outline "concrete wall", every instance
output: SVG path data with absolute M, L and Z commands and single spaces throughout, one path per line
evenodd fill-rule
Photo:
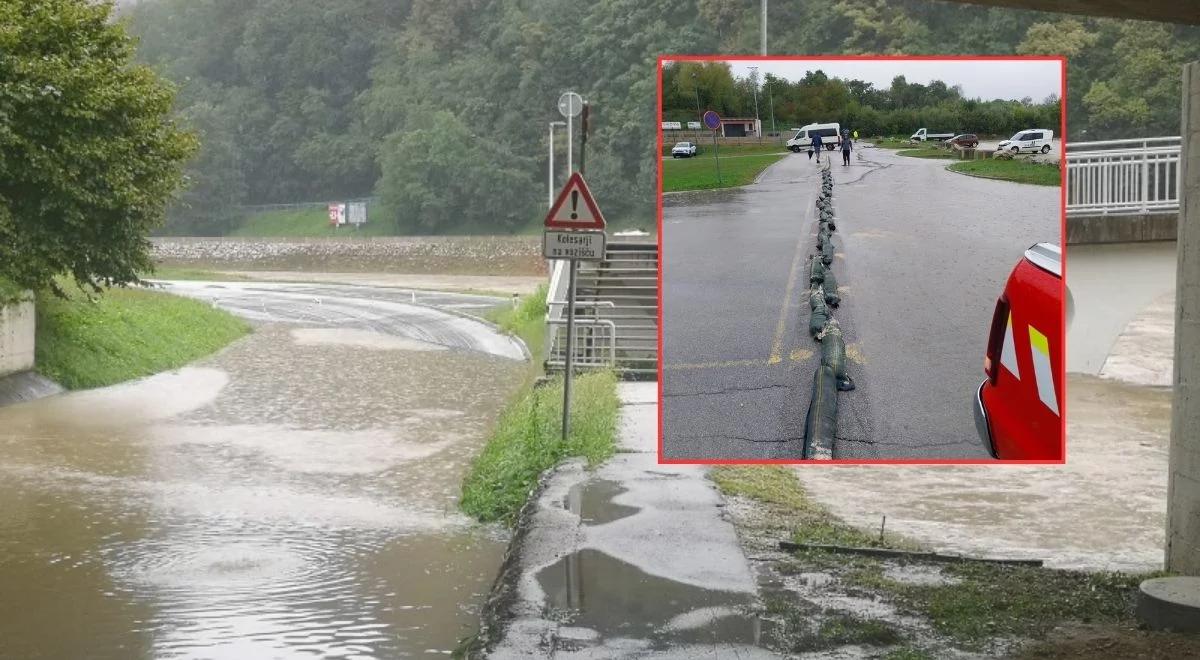
M 1177 237 L 1178 213 L 1105 216 L 1067 216 L 1066 239 L 1067 244 L 1085 244 L 1126 243 L 1150 241 L 1174 241 Z
M 35 323 L 34 303 L 28 301 L 0 307 L 0 377 L 13 373 L 29 370 L 34 367 Z

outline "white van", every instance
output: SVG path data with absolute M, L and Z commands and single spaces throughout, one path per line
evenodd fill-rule
M 998 151 L 1010 151 L 1015 154 L 1020 153 L 1040 153 L 1045 154 L 1051 152 L 1054 132 L 1048 129 L 1027 129 L 1016 134 L 1009 139 L 999 143 Z
M 794 152 L 806 151 L 811 148 L 813 136 L 820 135 L 826 149 L 832 151 L 840 145 L 841 139 L 840 123 L 823 123 L 821 124 L 810 124 L 798 129 L 793 138 L 787 141 L 786 145 L 788 149 Z

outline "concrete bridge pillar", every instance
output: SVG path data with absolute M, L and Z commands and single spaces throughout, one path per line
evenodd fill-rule
M 1200 61 L 1185 65 L 1183 77 L 1181 179 L 1178 230 L 1177 301 L 1175 333 L 1174 390 L 1170 449 L 1167 530 L 1165 561 L 1167 570 L 1190 576 L 1200 576 Z

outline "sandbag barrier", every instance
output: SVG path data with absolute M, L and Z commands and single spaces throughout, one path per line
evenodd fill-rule
M 810 405 L 806 416 L 803 458 L 812 460 L 817 446 L 832 449 L 837 427 L 837 393 L 856 389 L 846 369 L 846 348 L 840 327 L 832 313 L 840 304 L 837 281 L 832 268 L 835 254 L 835 243 L 833 235 L 837 230 L 832 203 L 833 183 L 831 170 L 821 169 L 822 183 L 816 203 L 819 221 L 816 250 L 809 258 L 809 300 L 810 304 L 809 333 L 821 346 L 821 361 L 814 374 Z

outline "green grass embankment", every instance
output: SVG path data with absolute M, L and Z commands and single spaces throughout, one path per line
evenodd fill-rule
M 286 237 L 330 237 L 379 236 L 394 233 L 394 229 L 385 223 L 371 222 L 357 229 L 347 225 L 335 229 L 330 225 L 327 209 L 323 207 L 310 207 L 304 208 L 258 212 L 248 215 L 242 224 L 227 234 L 232 237 L 251 238 Z
M 1058 164 L 1037 163 L 1026 159 L 996 159 L 992 158 L 959 162 L 948 166 L 948 170 L 974 176 L 1035 185 L 1054 186 L 1061 186 L 1061 172 Z
M 216 351 L 249 332 L 249 325 L 228 313 L 214 308 L 200 301 L 143 289 L 111 289 L 92 298 L 72 286 L 64 286 L 68 296 L 65 300 L 45 291 L 37 298 L 36 370 L 69 389 L 85 389 L 105 386 L 181 367 Z
M 918 148 L 904 149 L 897 152 L 897 155 L 901 156 L 921 158 L 946 159 L 954 159 L 956 157 L 953 151 L 933 146 L 923 146 Z
M 723 146 L 719 150 L 720 180 L 717 175 L 713 146 L 701 143 L 698 156 L 678 159 L 667 157 L 662 161 L 663 192 L 672 192 L 733 187 L 750 184 L 764 169 L 789 154 L 780 144 Z M 664 146 L 665 155 L 669 156 L 669 145 Z
M 534 293 L 521 299 L 516 307 L 505 307 L 488 315 L 503 330 L 522 338 L 532 356 L 528 382 L 501 414 L 481 454 L 477 457 L 464 481 L 460 506 L 468 514 L 482 521 L 500 521 L 511 525 L 543 471 L 570 457 L 585 457 L 590 465 L 596 465 L 611 456 L 615 448 L 618 400 L 615 375 L 609 372 L 587 373 L 575 377 L 572 390 L 572 419 L 569 438 L 564 442 L 561 436 L 563 384 L 559 377 L 540 387 L 534 387 L 534 381 L 543 371 L 545 337 L 546 287 L 541 287 Z

